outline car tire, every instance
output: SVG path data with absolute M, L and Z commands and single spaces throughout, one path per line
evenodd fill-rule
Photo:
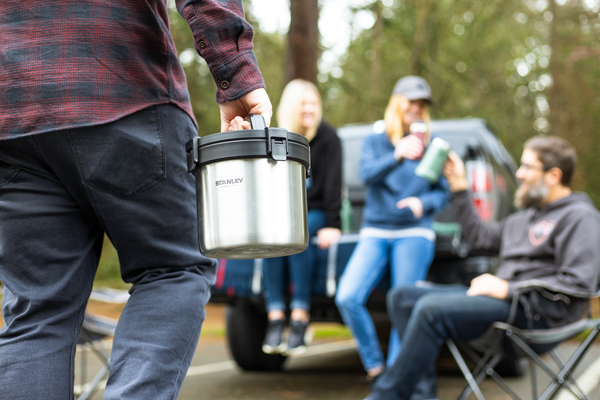
M 237 365 L 244 370 L 251 371 L 280 371 L 287 357 L 279 354 L 265 354 L 262 350 L 262 344 L 267 326 L 267 315 L 256 306 L 250 302 L 242 299 L 227 307 L 226 317 L 227 329 L 227 335 L 230 351 Z

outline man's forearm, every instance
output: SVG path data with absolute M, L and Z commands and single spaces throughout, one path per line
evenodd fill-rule
M 473 248 L 484 249 L 492 251 L 499 251 L 500 246 L 501 234 L 502 229 L 499 223 L 495 222 L 485 222 L 481 220 L 472 202 L 471 195 L 465 190 L 452 193 L 451 203 L 455 212 L 456 217 L 462 228 L 462 235 Z
M 205 59 L 217 86 L 217 101 L 221 103 L 238 99 L 254 90 L 266 87 L 259 69 L 252 49 L 254 32 L 251 25 L 244 18 L 244 14 L 241 0 L 177 0 L 177 6 L 178 10 L 188 23 L 193 34 L 196 49 L 201 57 Z

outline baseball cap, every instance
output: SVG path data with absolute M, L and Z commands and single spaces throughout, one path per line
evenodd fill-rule
M 427 100 L 429 103 L 433 103 L 430 86 L 422 77 L 416 76 L 405 76 L 397 81 L 393 90 L 392 95 L 404 95 L 409 101 L 421 99 Z

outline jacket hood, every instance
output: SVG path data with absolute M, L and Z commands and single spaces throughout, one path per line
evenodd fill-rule
M 572 194 L 564 198 L 558 200 L 552 203 L 546 205 L 540 209 L 538 209 L 538 212 L 544 213 L 564 207 L 580 203 L 579 204 L 584 207 L 590 207 L 595 208 L 595 205 L 588 195 L 582 192 L 573 192 Z

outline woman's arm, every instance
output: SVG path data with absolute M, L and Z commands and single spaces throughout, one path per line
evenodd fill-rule
M 431 214 L 435 215 L 442 211 L 448 204 L 450 200 L 450 188 L 447 180 L 442 176 L 436 184 L 432 185 L 431 190 L 417 197 L 422 201 L 424 214 Z
M 323 206 L 326 217 L 326 227 L 337 228 L 341 227 L 340 213 L 341 205 L 342 168 L 342 153 L 340 141 L 333 127 L 325 125 L 324 127 L 329 130 L 327 137 L 326 151 L 324 153 L 327 157 L 327 170 L 321 172 L 325 174 L 325 188 L 323 192 Z
M 398 161 L 394 157 L 393 147 L 391 151 L 385 151 L 377 145 L 378 134 L 373 134 L 364 139 L 363 143 L 359 168 L 359 175 L 361 180 L 367 185 L 371 185 L 383 182 L 386 176 L 398 165 Z

